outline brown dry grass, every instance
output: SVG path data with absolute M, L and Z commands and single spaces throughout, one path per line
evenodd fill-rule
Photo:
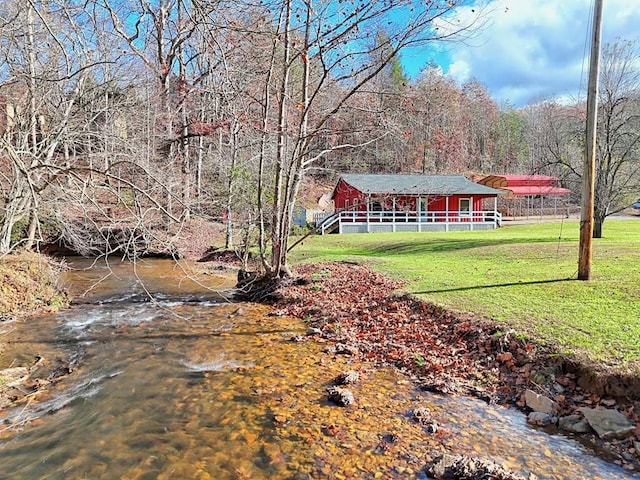
M 0 316 L 22 316 L 44 311 L 55 310 L 65 305 L 67 301 L 66 296 L 56 288 L 57 273 L 62 266 L 48 257 L 33 252 L 21 251 L 0 258 Z

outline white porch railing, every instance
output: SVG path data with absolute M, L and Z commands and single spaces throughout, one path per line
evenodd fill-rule
M 331 217 L 336 216 L 336 212 L 317 212 L 319 213 L 314 213 L 313 218 L 313 222 L 316 227 L 318 227 L 326 220 Z
M 499 227 L 502 220 L 501 215 L 497 210 L 471 212 L 433 211 L 343 211 L 316 218 L 316 224 L 323 235 L 337 225 L 340 233 L 388 232 L 405 231 L 436 231 L 490 229 Z

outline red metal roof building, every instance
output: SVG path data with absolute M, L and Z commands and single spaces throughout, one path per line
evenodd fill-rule
M 476 178 L 475 182 L 494 188 L 502 190 L 506 193 L 501 199 L 499 207 L 503 214 L 509 216 L 528 216 L 532 214 L 559 214 L 558 210 L 565 210 L 568 199 L 572 192 L 568 189 L 560 186 L 558 177 L 543 175 L 504 174 L 506 175 L 490 175 Z

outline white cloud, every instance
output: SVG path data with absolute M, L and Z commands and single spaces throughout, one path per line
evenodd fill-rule
M 471 65 L 467 61 L 463 60 L 455 60 L 449 67 L 447 73 L 452 77 L 456 79 L 468 79 L 472 77 Z
M 449 45 L 450 65 L 447 73 L 460 83 L 473 78 L 485 84 L 495 99 L 501 102 L 507 101 L 518 106 L 546 98 L 566 96 L 577 97 L 584 93 L 587 75 L 590 37 L 588 32 L 592 18 L 591 0 L 493 0 L 490 5 L 491 10 L 486 27 L 464 44 Z M 612 42 L 618 37 L 630 40 L 639 38 L 640 12 L 637 2 L 626 0 L 607 0 L 604 7 L 603 24 L 603 43 Z

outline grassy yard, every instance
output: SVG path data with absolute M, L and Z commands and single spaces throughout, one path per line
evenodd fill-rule
M 497 230 L 466 232 L 329 235 L 311 237 L 292 252 L 293 263 L 347 260 L 365 263 L 391 277 L 405 282 L 404 291 L 453 310 L 469 312 L 504 322 L 505 326 L 542 341 L 556 343 L 566 352 L 624 369 L 631 367 L 640 371 L 640 220 L 623 220 L 611 219 L 604 224 L 604 238 L 594 240 L 592 281 L 577 281 L 579 226 L 578 221 L 569 221 L 520 225 L 506 225 Z

